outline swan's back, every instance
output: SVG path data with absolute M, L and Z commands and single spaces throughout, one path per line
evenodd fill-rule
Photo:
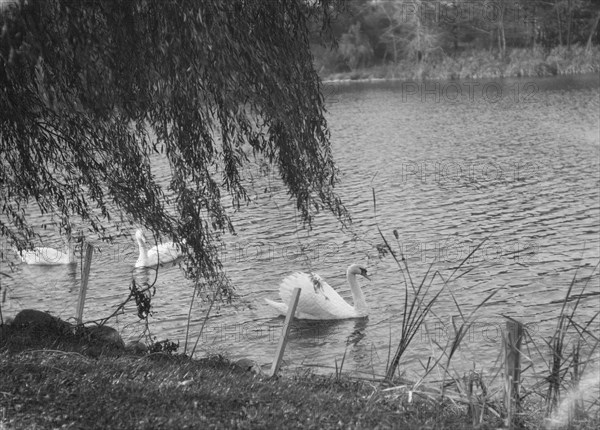
M 183 256 L 182 251 L 178 245 L 173 242 L 161 243 L 147 250 L 147 242 L 144 234 L 142 230 L 138 229 L 135 235 L 139 248 L 139 256 L 135 266 L 139 268 L 144 267 L 153 267 L 158 265 L 162 265 L 173 262 Z
M 71 264 L 75 262 L 74 253 L 69 249 L 65 252 L 53 248 L 45 247 L 37 247 L 32 250 L 20 252 L 21 261 L 29 265 L 60 265 Z
M 318 275 L 313 273 L 309 274 L 305 273 L 297 272 L 283 279 L 280 285 L 279 291 L 280 297 L 285 305 L 289 304 L 291 300 L 294 288 L 300 288 L 301 292 L 296 312 L 297 318 L 310 319 L 329 319 L 352 318 L 359 316 L 354 307 L 350 305 L 328 284 Z

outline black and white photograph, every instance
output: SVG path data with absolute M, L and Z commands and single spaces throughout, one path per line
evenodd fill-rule
M 600 2 L 596 0 L 0 0 L 0 429 L 596 429 L 600 427 Z

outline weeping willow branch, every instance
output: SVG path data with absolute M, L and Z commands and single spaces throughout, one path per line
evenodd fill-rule
M 0 233 L 15 242 L 19 249 L 29 245 L 36 234 L 26 213 L 32 204 L 56 219 L 59 230 L 68 232 L 75 221 L 85 224 L 103 240 L 111 241 L 111 230 L 123 228 L 121 220 L 136 223 L 179 244 L 185 239 L 187 275 L 218 280 L 222 270 L 217 247 L 221 233 L 234 231 L 228 209 L 247 204 L 249 193 L 240 170 L 254 157 L 275 166 L 305 222 L 310 223 L 314 214 L 323 209 L 333 212 L 343 223 L 349 217 L 334 189 L 338 176 L 331 150 L 320 81 L 313 67 L 308 36 L 308 24 L 318 18 L 326 28 L 338 1 L 322 0 L 316 2 L 189 0 L 174 1 L 152 0 L 74 2 L 70 0 L 36 0 L 4 4 L 0 10 L 0 178 Z M 171 175 L 160 181 L 151 160 L 158 154 L 167 160 Z

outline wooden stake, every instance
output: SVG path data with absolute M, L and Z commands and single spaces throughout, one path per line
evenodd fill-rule
M 93 245 L 87 242 L 86 247 L 86 251 L 83 270 L 82 273 L 82 278 L 80 287 L 76 318 L 77 324 L 82 324 L 83 311 L 86 297 L 87 289 L 92 257 L 93 253 Z
M 279 341 L 278 347 L 276 353 L 274 362 L 273 362 L 269 376 L 274 376 L 278 370 L 283 357 L 288 338 L 289 332 L 291 326 L 291 322 L 295 314 L 301 290 L 300 288 L 294 288 L 291 300 L 289 304 L 288 310 L 282 331 L 282 335 Z
M 523 325 L 517 321 L 509 320 L 506 324 L 506 335 L 504 338 L 505 362 L 505 380 L 504 401 L 507 412 L 505 424 L 507 428 L 512 429 L 513 425 L 514 415 L 519 412 L 520 402 L 519 392 L 520 372 L 520 351 L 523 334 Z

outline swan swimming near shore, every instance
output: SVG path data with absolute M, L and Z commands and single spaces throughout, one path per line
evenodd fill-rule
M 68 242 L 66 251 L 62 251 L 51 247 L 36 247 L 31 250 L 24 250 L 19 252 L 21 261 L 29 265 L 58 265 L 75 264 L 75 260 L 74 245 L 70 242 Z
M 288 306 L 292 296 L 292 291 L 297 287 L 301 289 L 295 317 L 300 319 L 321 320 L 330 320 L 368 317 L 368 309 L 363 292 L 358 284 L 356 276 L 360 275 L 370 280 L 367 274 L 367 270 L 359 265 L 353 264 L 347 268 L 347 279 L 352 293 L 354 306 L 349 304 L 328 284 L 318 274 L 297 272 L 285 278 L 280 284 L 279 295 L 283 302 L 277 302 L 267 299 L 267 303 L 279 311 L 283 315 L 287 314 Z
M 146 238 L 142 230 L 138 229 L 135 235 L 139 250 L 139 257 L 135 264 L 135 268 L 148 267 L 153 267 L 173 262 L 184 255 L 178 245 L 172 242 L 163 243 L 148 249 Z

